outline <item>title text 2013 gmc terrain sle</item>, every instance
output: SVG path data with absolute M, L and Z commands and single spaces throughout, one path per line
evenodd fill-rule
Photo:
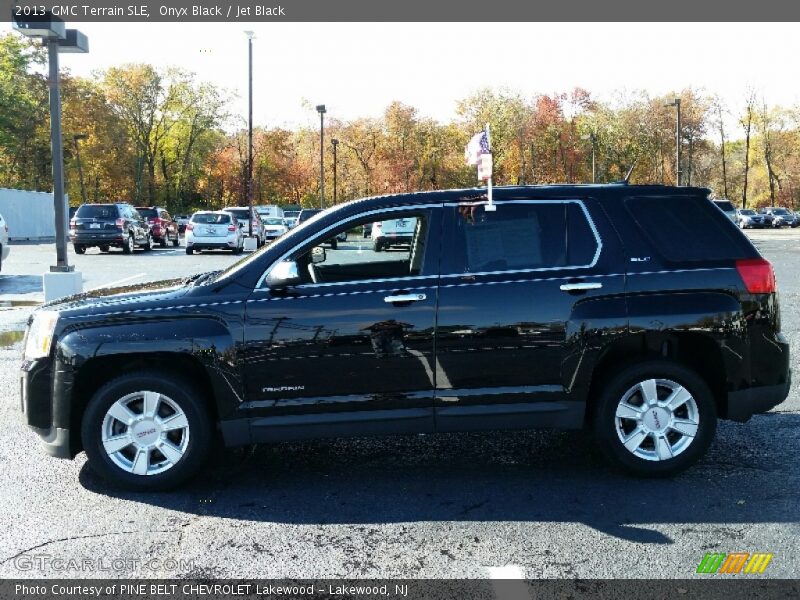
M 496 188 L 496 211 L 488 211 L 483 189 L 469 189 L 368 198 L 330 208 L 228 269 L 172 282 L 93 292 L 43 306 L 30 319 L 22 371 L 22 409 L 28 424 L 42 437 L 49 454 L 70 459 L 84 449 L 93 468 L 117 484 L 137 489 L 161 489 L 175 485 L 201 469 L 217 429 L 228 446 L 327 436 L 442 432 L 550 427 L 591 429 L 608 458 L 642 476 L 674 474 L 699 459 L 711 443 L 718 418 L 745 420 L 782 402 L 790 387 L 789 346 L 780 332 L 778 296 L 772 267 L 701 189 L 618 185 Z M 411 243 L 377 252 L 361 234 L 364 225 L 401 218 L 414 225 Z M 335 249 L 323 244 L 350 231 Z

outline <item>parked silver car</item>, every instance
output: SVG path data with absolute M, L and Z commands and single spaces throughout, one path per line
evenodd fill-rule
M 765 220 L 764 215 L 758 213 L 752 209 L 737 209 L 736 213 L 737 215 L 737 223 L 741 229 L 758 228 L 763 228 L 765 225 Z

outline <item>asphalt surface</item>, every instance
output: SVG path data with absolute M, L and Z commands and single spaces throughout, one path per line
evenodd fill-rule
M 771 552 L 775 554 L 763 577 L 796 577 L 800 570 L 800 399 L 796 377 L 790 398 L 775 410 L 743 424 L 722 422 L 709 454 L 689 472 L 670 480 L 638 480 L 606 466 L 588 436 L 581 432 L 530 432 L 328 440 L 218 451 L 204 474 L 181 491 L 149 495 L 115 491 L 92 473 L 82 455 L 72 462 L 49 458 L 20 421 L 17 371 L 21 352 L 19 336 L 30 307 L 0 308 L 0 516 L 0 577 L 163 577 L 430 577 L 692 578 L 705 552 Z M 91 254 L 70 257 L 84 273 L 86 287 L 183 275 L 220 268 L 236 259 L 228 254 L 191 256 L 172 248 L 130 257 Z M 750 234 L 776 268 L 781 294 L 784 332 L 791 341 L 795 374 L 800 356 L 800 230 L 756 231 Z M 0 277 L 0 300 L 35 301 L 42 295 L 39 276 L 52 261 L 53 245 L 15 245 Z

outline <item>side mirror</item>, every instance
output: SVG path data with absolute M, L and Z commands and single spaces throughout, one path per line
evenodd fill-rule
M 301 283 L 301 279 L 298 270 L 297 263 L 293 261 L 285 261 L 279 263 L 273 267 L 267 276 L 266 281 L 269 288 L 278 290 Z
M 311 260 L 312 264 L 316 264 L 320 263 L 325 262 L 326 258 L 326 252 L 324 248 L 320 246 L 313 248 L 311 254 Z

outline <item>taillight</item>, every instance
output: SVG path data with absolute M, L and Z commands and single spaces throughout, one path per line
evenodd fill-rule
M 194 227 L 195 226 L 191 223 L 187 223 L 185 227 L 186 230 L 188 231 L 192 231 Z
M 753 294 L 772 293 L 776 292 L 777 288 L 775 276 L 773 268 L 770 262 L 762 258 L 744 259 L 736 261 L 736 268 L 748 292 Z
M 69 227 L 71 228 L 75 228 L 76 226 L 76 221 L 75 219 L 71 219 L 69 222 Z
M 227 229 L 230 232 L 234 232 L 236 231 L 236 227 L 233 225 L 229 225 Z
M 117 219 L 116 220 L 116 227 L 121 230 L 124 229 L 124 220 L 123 218 L 119 218 Z

